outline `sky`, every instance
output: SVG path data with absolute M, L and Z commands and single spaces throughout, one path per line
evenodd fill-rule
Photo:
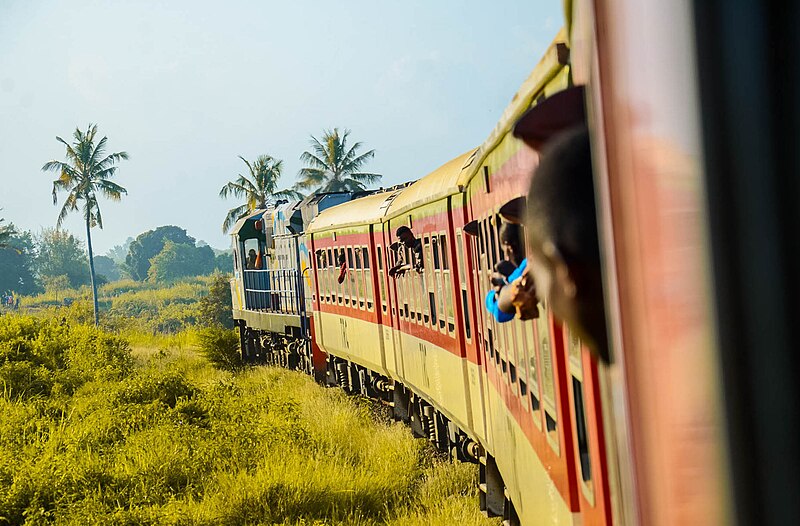
M 40 171 L 47 160 L 64 160 L 65 147 L 56 141 L 56 135 L 70 142 L 75 128 L 97 123 L 100 136 L 108 136 L 108 152 L 127 151 L 131 159 L 121 162 L 114 180 L 129 191 L 121 202 L 100 201 L 105 228 L 92 230 L 94 250 L 98 255 L 142 232 L 167 224 L 177 225 L 216 248 L 229 248 L 230 240 L 220 229 L 227 210 L 240 203 L 218 198 L 220 187 L 248 169 L 238 156 L 251 160 L 264 153 L 285 161 L 281 187 L 292 186 L 311 136 L 335 127 L 352 130 L 350 137 L 376 153 L 364 170 L 383 174 L 383 187 L 416 179 L 479 144 L 488 136 L 512 97 L 534 67 L 563 22 L 560 0 L 437 1 L 421 0 L 388 1 L 246 0 L 211 1 L 103 0 L 0 0 L 0 215 L 21 229 L 35 231 L 54 226 L 60 207 L 52 205 L 52 173 Z M 84 240 L 86 231 L 79 213 L 74 213 L 63 225 Z

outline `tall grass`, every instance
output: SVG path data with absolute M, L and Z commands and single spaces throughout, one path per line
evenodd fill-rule
M 321 525 L 407 525 L 494 524 L 480 517 L 474 493 L 475 467 L 438 461 L 423 441 L 413 440 L 405 427 L 374 416 L 380 407 L 320 386 L 299 373 L 261 367 L 234 373 L 217 370 L 189 347 L 166 346 L 137 356 L 125 339 L 88 326 L 57 319 L 5 316 L 0 321 L 0 524 L 115 525 L 119 524 L 228 525 L 252 524 Z

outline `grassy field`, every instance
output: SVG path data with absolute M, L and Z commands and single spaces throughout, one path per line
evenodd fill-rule
M 262 367 L 231 373 L 217 370 L 195 352 L 191 339 L 136 342 L 62 318 L 7 315 L 0 322 L 0 524 L 115 525 L 135 524 L 216 525 L 269 524 L 292 525 L 465 525 L 498 524 L 479 515 L 474 487 L 477 470 L 473 465 L 453 464 L 436 457 L 424 441 L 412 439 L 407 428 L 387 420 L 384 413 L 372 403 L 317 385 L 302 374 Z

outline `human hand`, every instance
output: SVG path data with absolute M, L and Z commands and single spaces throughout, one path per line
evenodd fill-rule
M 527 320 L 539 318 L 538 302 L 539 302 L 533 281 L 527 273 L 522 276 L 511 283 L 511 303 L 516 309 L 518 317 L 522 320 Z

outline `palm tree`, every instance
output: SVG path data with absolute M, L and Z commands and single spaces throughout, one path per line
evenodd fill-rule
M 268 204 L 273 203 L 280 199 L 303 199 L 303 194 L 293 188 L 277 190 L 277 183 L 281 176 L 283 165 L 283 161 L 267 155 L 260 155 L 253 164 L 240 155 L 239 157 L 247 166 L 250 173 L 250 178 L 239 174 L 236 180 L 225 184 L 220 191 L 219 196 L 224 199 L 231 195 L 237 198 L 244 199 L 244 204 L 230 209 L 227 214 L 222 226 L 223 232 L 227 232 L 241 217 L 254 210 L 266 208 Z
M 59 177 L 53 183 L 53 203 L 57 205 L 57 195 L 60 190 L 68 193 L 57 220 L 56 229 L 60 227 L 66 217 L 70 212 L 79 210 L 79 202 L 86 228 L 94 309 L 95 325 L 99 324 L 97 290 L 91 236 L 91 228 L 95 226 L 103 227 L 102 219 L 96 192 L 114 201 L 119 201 L 123 194 L 127 195 L 126 189 L 110 180 L 115 174 L 117 169 L 116 165 L 119 161 L 128 159 L 127 152 L 117 152 L 106 156 L 105 151 L 107 140 L 105 136 L 95 144 L 97 126 L 90 123 L 85 133 L 77 127 L 73 135 L 74 141 L 71 145 L 59 137 L 55 138 L 66 147 L 67 162 L 52 160 L 45 163 L 41 170 L 59 172 Z
M 300 180 L 297 184 L 299 188 L 324 192 L 347 191 L 360 191 L 365 189 L 367 185 L 378 181 L 383 176 L 374 173 L 362 172 L 361 169 L 368 160 L 374 157 L 374 149 L 359 155 L 358 150 L 363 146 L 360 141 L 348 147 L 347 140 L 350 130 L 346 130 L 340 135 L 338 128 L 324 132 L 321 141 L 311 135 L 311 151 L 305 151 L 299 159 L 307 166 L 299 171 L 298 176 Z

